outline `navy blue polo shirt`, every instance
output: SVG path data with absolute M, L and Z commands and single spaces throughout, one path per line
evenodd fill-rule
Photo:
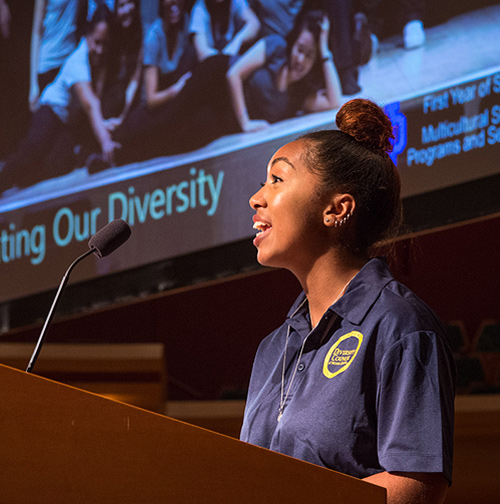
M 327 310 L 319 324 L 311 331 L 306 296 L 302 293 L 292 307 L 284 324 L 260 343 L 253 367 L 241 436 L 242 440 L 360 478 L 384 471 L 421 472 L 443 473 L 451 483 L 452 473 L 455 376 L 454 361 L 442 325 L 433 311 L 411 291 L 393 278 L 384 258 L 377 258 L 369 261 L 352 281 L 343 296 Z M 281 395 L 284 351 L 287 332 L 289 336 L 285 367 L 285 395 L 295 371 L 282 418 L 277 420 Z M 299 363 L 298 357 L 304 343 Z

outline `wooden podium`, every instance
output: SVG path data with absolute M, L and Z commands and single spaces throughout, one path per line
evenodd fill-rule
M 153 413 L 8 367 L 0 365 L 0 503 L 56 504 L 99 503 L 167 504 L 188 503 L 221 504 L 303 503 L 382 504 L 386 502 L 384 489 L 357 479 Z

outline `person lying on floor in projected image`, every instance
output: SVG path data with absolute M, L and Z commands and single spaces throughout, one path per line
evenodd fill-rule
M 328 43 L 330 24 L 327 16 L 318 11 L 309 11 L 298 17 L 294 28 L 286 40 L 276 34 L 270 35 L 259 41 L 240 57 L 229 69 L 227 74 L 232 104 L 238 125 L 244 133 L 265 129 L 269 124 L 295 115 L 298 110 L 307 113 L 330 110 L 340 105 L 340 84 Z M 319 91 L 316 86 L 319 80 L 325 84 Z
M 106 5 L 100 5 L 96 10 L 89 25 L 86 36 L 82 38 L 77 48 L 66 60 L 60 72 L 53 82 L 46 87 L 40 98 L 40 106 L 32 117 L 27 135 L 21 142 L 16 152 L 7 159 L 0 173 L 0 187 L 4 190 L 13 187 L 26 187 L 45 179 L 67 173 L 75 167 L 74 149 L 76 132 L 82 127 L 82 116 L 90 126 L 91 131 L 99 145 L 104 159 L 110 164 L 114 163 L 115 152 L 121 146 L 112 139 L 102 116 L 100 98 L 106 70 L 106 52 L 108 48 L 112 15 Z
M 362 479 L 387 489 L 388 504 L 443 504 L 452 477 L 455 371 L 453 356 L 444 328 L 435 313 L 411 291 L 394 279 L 384 258 L 376 256 L 379 244 L 397 234 L 401 219 L 400 183 L 397 171 L 388 154 L 391 149 L 392 125 L 382 109 L 368 100 L 354 99 L 339 109 L 336 120 L 339 130 L 319 131 L 306 134 L 279 149 L 268 162 L 266 182 L 250 199 L 257 234 L 254 240 L 259 263 L 266 266 L 286 268 L 295 275 L 303 289 L 283 324 L 260 343 L 253 366 L 241 434 L 242 440 Z

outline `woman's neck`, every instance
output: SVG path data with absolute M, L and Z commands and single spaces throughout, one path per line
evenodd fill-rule
M 334 253 L 332 252 L 317 259 L 312 267 L 301 276 L 296 275 L 299 280 L 306 295 L 307 296 L 312 327 L 315 327 L 323 315 L 329 307 L 342 297 L 348 286 L 354 277 L 368 260 L 346 253 Z

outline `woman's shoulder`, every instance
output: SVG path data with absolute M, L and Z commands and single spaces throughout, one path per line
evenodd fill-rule
M 397 280 L 392 280 L 382 292 L 382 300 L 400 310 L 404 313 L 412 313 L 414 312 L 421 316 L 426 314 L 434 316 L 435 315 L 433 309 L 420 297 L 410 288 Z
M 160 38 L 164 35 L 163 23 L 161 18 L 156 18 L 149 26 L 147 30 L 146 29 L 145 40 L 146 42 L 156 40 Z
M 203 18 L 207 17 L 209 15 L 208 12 L 205 1 L 203 0 L 196 0 L 194 3 L 192 8 L 190 14 L 191 19 L 196 18 L 199 16 L 203 16 Z
M 275 33 L 264 36 L 262 39 L 266 44 L 267 45 L 274 47 L 281 47 L 286 48 L 287 43 L 286 42 L 285 38 L 284 38 L 280 35 Z
M 365 265 L 358 278 L 353 281 L 353 292 L 349 297 L 349 302 L 344 311 L 345 316 L 351 321 L 381 328 L 385 333 L 404 334 L 421 330 L 426 330 L 440 332 L 442 325 L 434 310 L 410 288 L 394 278 L 384 258 L 375 258 Z
M 260 40 L 264 43 L 266 58 L 266 60 L 272 63 L 276 60 L 279 67 L 283 62 L 287 57 L 287 47 L 286 40 L 281 36 L 277 34 L 269 34 Z
M 233 0 L 231 3 L 231 9 L 234 14 L 240 15 L 245 11 L 250 8 L 250 6 L 248 0 Z
M 85 76 L 89 70 L 88 49 L 86 38 L 82 37 L 74 50 L 66 59 L 56 79 L 66 80 L 70 76 L 84 72 Z
M 435 311 L 422 299 L 408 287 L 395 280 L 391 282 L 382 290 L 381 295 L 374 308 L 374 315 L 378 317 L 380 321 L 379 332 L 390 336 L 393 341 L 400 340 L 412 335 L 421 335 L 426 334 L 430 337 L 435 337 L 446 340 L 447 338 L 443 323 Z

